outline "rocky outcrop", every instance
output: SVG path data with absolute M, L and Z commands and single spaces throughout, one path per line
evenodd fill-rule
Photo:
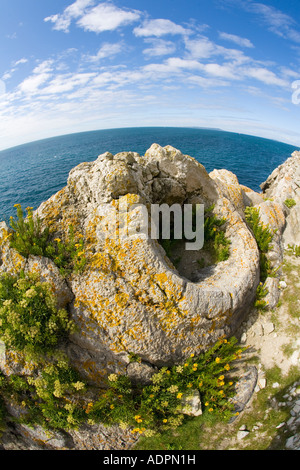
M 156 367 L 177 364 L 192 353 L 196 354 L 204 351 L 221 337 L 233 335 L 251 308 L 259 281 L 260 272 L 258 247 L 251 231 L 245 221 L 244 210 L 247 205 L 258 205 L 264 223 L 270 225 L 276 235 L 273 247 L 274 263 L 280 262 L 282 251 L 282 233 L 286 227 L 285 215 L 290 217 L 283 205 L 283 199 L 276 196 L 281 186 L 281 170 L 272 174 L 263 187 L 265 195 L 272 195 L 276 201 L 264 201 L 263 196 L 239 184 L 236 176 L 226 170 L 215 170 L 209 175 L 200 163 L 170 146 L 164 147 L 154 144 L 143 157 L 133 151 L 116 154 L 104 153 L 94 162 L 83 163 L 70 171 L 67 186 L 42 204 L 36 212 L 44 226 L 49 227 L 53 238 L 65 238 L 71 224 L 75 234 L 85 240 L 85 254 L 87 263 L 82 273 L 73 272 L 65 279 L 51 260 L 40 256 L 30 256 L 27 260 L 9 247 L 9 229 L 3 222 L 0 226 L 0 272 L 13 272 L 21 267 L 26 271 L 37 272 L 42 280 L 49 282 L 58 300 L 58 308 L 66 307 L 78 328 L 63 347 L 72 363 L 92 385 L 104 386 L 108 375 L 114 373 L 126 374 L 133 380 L 148 383 Z M 229 259 L 204 268 L 197 263 L 199 251 L 190 251 L 187 258 L 189 263 L 195 265 L 192 278 L 173 264 L 158 241 L 141 232 L 140 209 L 146 208 L 148 217 L 152 204 L 167 205 L 203 204 L 206 208 L 211 208 L 216 217 L 225 219 L 225 235 L 231 242 Z M 106 431 L 98 426 L 96 430 L 86 428 L 71 435 L 71 444 L 77 448 L 126 448 L 126 432 Z M 25 373 L 21 361 L 9 360 L 9 354 L 0 365 L 4 374 Z M 49 440 L 49 446 L 70 446 L 61 437 L 55 436 Z M 284 195 L 298 197 L 296 185 L 294 181 Z M 130 364 L 132 355 L 139 357 L 139 364 Z M 293 160 L 300 160 L 297 154 Z
M 300 151 L 295 151 L 284 163 L 274 170 L 265 182 L 261 184 L 261 186 L 264 196 L 275 201 L 280 206 L 286 217 L 286 224 L 283 236 L 283 241 L 286 247 L 289 245 L 300 245 L 300 179 Z M 295 205 L 290 208 L 284 203 L 289 199 L 294 201 Z

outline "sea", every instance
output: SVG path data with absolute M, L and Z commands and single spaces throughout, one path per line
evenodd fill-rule
M 291 156 L 291 153 L 299 148 L 277 141 L 214 129 L 166 127 L 143 127 L 139 128 L 126 128 L 92 131 L 60 136 L 41 140 L 11 148 L 0 152 L 0 221 L 4 220 L 8 223 L 9 217 L 15 215 L 14 204 L 20 203 L 24 209 L 29 206 L 35 209 L 42 203 L 66 185 L 69 172 L 74 167 L 82 162 L 93 161 L 101 154 L 107 152 L 114 154 L 125 151 L 133 151 L 143 155 L 152 144 L 156 143 L 162 146 L 170 145 L 178 149 L 184 154 L 190 155 L 200 162 L 209 172 L 215 169 L 226 169 L 236 174 L 240 183 L 260 192 L 260 184 L 266 180 L 273 170 Z

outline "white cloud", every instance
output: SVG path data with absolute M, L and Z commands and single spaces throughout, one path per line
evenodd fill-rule
M 84 30 L 99 33 L 106 31 L 111 31 L 115 30 L 121 26 L 124 26 L 132 23 L 136 21 L 140 18 L 141 13 L 136 10 L 129 10 L 121 9 L 109 3 L 101 3 L 87 12 L 77 21 L 77 25 L 83 28 Z
M 174 42 L 156 38 L 147 38 L 146 37 L 145 42 L 151 45 L 151 47 L 144 49 L 143 52 L 146 55 L 152 57 L 156 57 L 165 55 L 169 55 L 174 53 L 176 49 L 176 45 Z
M 103 2 L 95 6 L 95 0 L 77 0 L 69 6 L 60 14 L 54 14 L 44 19 L 45 22 L 51 22 L 54 24 L 53 29 L 67 33 L 73 20 L 77 20 L 76 24 L 85 30 L 100 33 L 106 31 L 112 31 L 118 28 L 118 27 L 133 23 L 139 19 L 141 14 L 140 12 L 136 10 L 122 9 L 109 2 Z
M 251 48 L 255 47 L 254 46 L 250 40 L 246 38 L 241 37 L 233 34 L 229 34 L 224 32 L 219 32 L 219 37 L 224 40 L 230 41 L 242 47 Z
M 104 43 L 98 51 L 96 55 L 92 55 L 86 56 L 86 59 L 92 62 L 97 62 L 105 58 L 109 58 L 113 57 L 118 54 L 123 50 L 123 43 L 119 42 L 120 43 Z
M 188 53 L 191 58 L 200 59 L 207 59 L 209 58 L 216 53 L 217 49 L 217 47 L 215 43 L 214 43 L 206 37 L 199 37 L 201 38 L 192 39 L 186 38 L 185 43 L 186 49 Z
M 19 65 L 24 64 L 28 62 L 28 59 L 24 58 L 22 58 L 20 59 L 15 62 L 14 62 L 13 66 L 15 67 Z
M 275 73 L 267 69 L 260 67 L 251 67 L 246 69 L 245 70 L 245 75 L 249 77 L 254 78 L 268 85 L 274 85 L 282 87 L 289 87 L 289 83 L 288 81 L 278 77 Z
M 190 31 L 175 23 L 170 20 L 166 19 L 154 19 L 145 21 L 142 25 L 135 28 L 133 32 L 134 32 L 135 36 L 140 37 L 149 37 L 153 36 L 155 37 L 159 37 L 170 34 L 171 35 L 182 35 L 189 34 Z
M 42 73 L 33 75 L 24 80 L 19 86 L 19 90 L 24 93 L 27 94 L 33 94 L 37 93 L 40 86 L 42 85 L 49 79 L 50 75 L 49 73 L 43 73 L 45 72 Z
M 83 15 L 86 10 L 86 8 L 94 4 L 94 0 L 76 0 L 75 2 L 67 7 L 62 14 L 55 14 L 45 18 L 44 21 L 47 22 L 52 22 L 54 25 L 53 29 L 65 32 L 69 32 L 69 28 L 73 19 L 75 19 Z

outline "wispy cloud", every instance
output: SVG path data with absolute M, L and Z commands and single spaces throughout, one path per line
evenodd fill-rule
M 145 38 L 145 43 L 150 45 L 151 46 L 143 50 L 143 52 L 146 56 L 155 57 L 173 54 L 174 53 L 176 49 L 176 45 L 174 42 L 161 39 L 157 38 Z
M 250 40 L 246 38 L 241 37 L 236 35 L 223 32 L 219 32 L 219 35 L 220 39 L 233 42 L 234 43 L 242 47 L 251 48 L 255 47 L 254 46 Z
M 94 62 L 98 62 L 106 58 L 112 58 L 116 56 L 117 54 L 121 53 L 124 48 L 124 46 L 123 42 L 120 42 L 116 43 L 103 43 L 99 50 L 98 51 L 95 55 L 89 55 L 85 57 L 88 61 Z
M 189 34 L 190 30 L 183 27 L 175 23 L 168 19 L 150 19 L 152 20 L 147 20 L 141 25 L 135 28 L 133 32 L 134 32 L 135 36 L 140 37 L 149 37 L 153 36 L 155 37 L 159 37 L 167 35 L 182 35 Z
M 239 7 L 248 12 L 255 14 L 256 20 L 266 26 L 268 30 L 281 37 L 289 40 L 293 42 L 300 43 L 300 32 L 297 28 L 298 23 L 295 19 L 274 6 L 268 5 L 250 0 L 222 0 L 223 4 Z

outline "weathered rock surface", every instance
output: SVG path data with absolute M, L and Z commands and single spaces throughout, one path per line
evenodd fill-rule
M 261 187 L 265 196 L 274 200 L 280 205 L 286 216 L 286 226 L 283 235 L 283 240 L 286 247 L 290 244 L 300 245 L 300 179 L 300 151 L 295 151 L 284 163 L 274 170 L 265 182 L 261 184 Z M 286 199 L 293 199 L 296 203 L 296 205 L 290 209 L 285 205 Z
M 181 360 L 192 352 L 197 353 L 214 343 L 220 336 L 232 334 L 245 316 L 254 298 L 259 278 L 259 256 L 256 243 L 240 212 L 243 206 L 242 195 L 236 177 L 228 172 L 218 172 L 218 180 L 223 173 L 232 183 L 232 191 L 227 191 L 208 175 L 204 167 L 192 158 L 169 146 L 164 148 L 154 144 L 143 157 L 135 153 L 122 153 L 114 156 L 108 153 L 99 156 L 95 162 L 81 164 L 70 172 L 67 186 L 40 206 L 37 212 L 43 222 L 51 228 L 56 237 L 63 237 L 71 223 L 77 233 L 82 234 L 86 241 L 86 251 L 88 265 L 83 274 L 73 274 L 66 285 L 58 272 L 49 260 L 35 257 L 26 261 L 7 247 L 9 242 L 3 241 L 1 271 L 13 269 L 14 257 L 28 269 L 34 269 L 40 272 L 43 278 L 51 282 L 62 303 L 68 302 L 72 318 L 79 327 L 79 333 L 72 335 L 68 351 L 73 361 L 92 382 L 102 383 L 107 374 L 114 372 L 126 373 L 130 354 L 136 354 L 145 362 L 155 365 L 172 364 Z M 214 204 L 214 212 L 218 217 L 226 219 L 226 235 L 231 241 L 230 260 L 212 266 L 208 273 L 199 267 L 198 282 L 193 282 L 179 274 L 155 239 L 144 239 L 136 234 L 122 239 L 113 235 L 106 222 L 112 220 L 116 207 L 119 211 L 118 232 L 125 220 L 134 226 L 137 216 L 137 204 L 156 204 L 175 204 L 200 203 L 208 207 Z M 237 200 L 232 203 L 230 199 L 237 191 Z
M 67 283 L 50 259 L 30 256 L 28 261 L 9 247 L 8 228 L 4 223 L 0 223 L 0 272 L 14 272 L 19 268 L 39 273 L 41 279 L 50 283 L 58 300 L 58 308 L 66 307 L 78 328 L 64 347 L 72 363 L 90 383 L 102 386 L 110 373 L 125 373 L 134 381 L 148 382 L 157 366 L 177 364 L 192 353 L 199 353 L 215 343 L 220 337 L 234 334 L 252 306 L 259 280 L 259 251 L 255 240 L 244 219 L 244 208 L 248 205 L 258 205 L 264 222 L 272 227 L 275 234 L 273 253 L 274 266 L 281 262 L 282 250 L 282 232 L 286 233 L 285 215 L 290 216 L 281 200 L 264 201 L 263 197 L 248 188 L 240 186 L 236 176 L 226 170 L 215 170 L 209 175 L 201 164 L 170 146 L 164 147 L 154 144 L 143 157 L 133 152 L 125 152 L 115 155 L 108 153 L 99 156 L 95 162 L 83 163 L 70 172 L 67 186 L 42 204 L 36 212 L 54 236 L 64 239 L 71 223 L 75 232 L 84 238 L 87 265 L 83 273 L 69 275 Z M 226 219 L 225 234 L 231 242 L 229 259 L 204 269 L 197 267 L 195 276 L 191 280 L 176 269 L 157 240 L 142 236 L 138 229 L 141 205 L 149 210 L 152 204 L 181 204 L 204 204 L 205 208 L 214 206 L 213 212 L 217 217 Z M 3 441 L 5 448 L 10 448 L 8 434 L 21 433 L 22 446 L 36 448 L 42 440 L 41 446 L 48 448 L 109 449 L 125 449 L 131 446 L 134 439 L 128 431 L 94 425 L 63 435 L 44 436 L 41 429 L 30 430 L 12 425 Z M 1 361 L 0 368 L 6 374 L 28 374 L 27 366 L 21 357 L 15 358 L 10 353 Z M 280 170 L 268 179 L 263 188 L 276 196 L 282 177 Z M 201 414 L 201 402 L 194 396 L 191 404 L 195 414 Z M 299 197 L 294 179 L 289 193 L 286 188 L 286 194 Z M 257 377 L 253 373 L 244 379 L 253 385 Z M 132 355 L 140 357 L 141 364 L 129 361 Z M 243 392 L 238 401 L 244 403 L 250 398 Z M 193 263 L 193 252 L 189 252 L 189 262 Z M 125 237 L 121 236 L 127 226 L 129 230 Z M 291 158 L 298 162 L 299 155 Z

